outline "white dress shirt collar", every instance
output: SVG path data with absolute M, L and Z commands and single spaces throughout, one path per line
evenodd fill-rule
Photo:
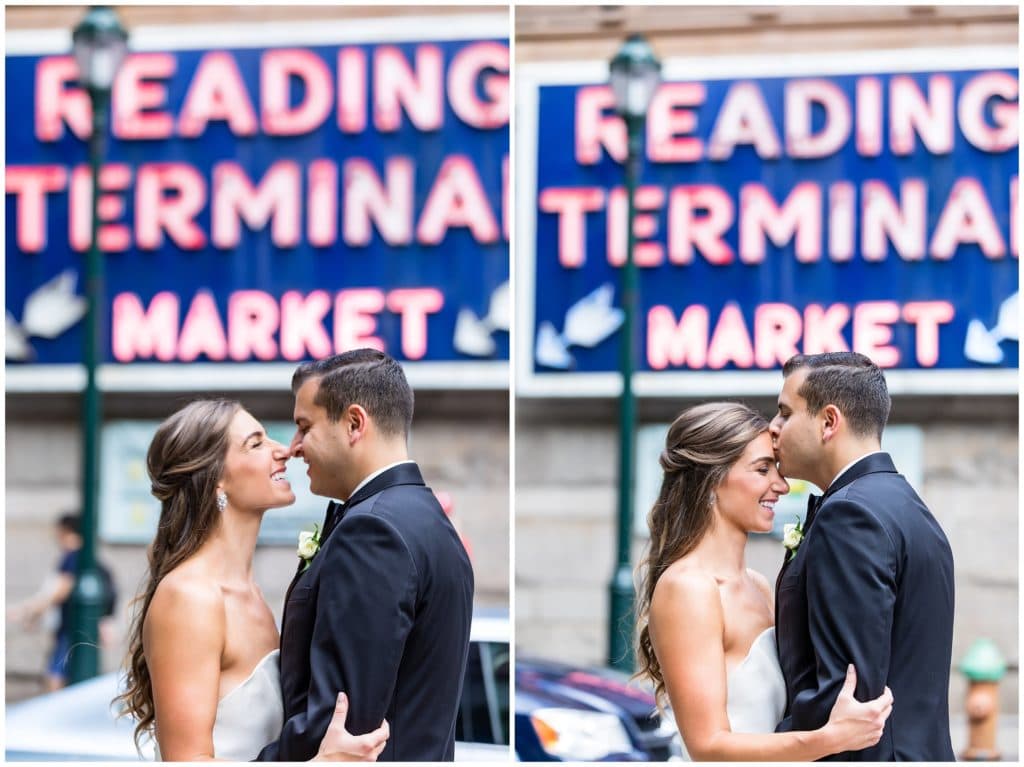
M 881 450 L 874 450 L 876 451 L 871 451 L 860 456 L 843 467 L 836 475 L 828 487 L 830 487 L 844 474 L 858 462 L 871 455 L 884 452 Z
M 349 499 L 345 499 L 345 504 L 350 499 L 355 496 L 357 492 L 378 476 L 391 469 L 397 466 L 408 463 L 416 463 L 411 459 L 405 459 L 407 460 L 400 461 L 384 466 L 368 475 L 359 483 L 349 496 Z

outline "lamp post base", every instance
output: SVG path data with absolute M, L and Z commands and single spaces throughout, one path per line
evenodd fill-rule
M 102 617 L 104 604 L 106 598 L 104 581 L 97 569 L 89 569 L 80 573 L 71 596 L 73 616 L 69 633 L 70 646 L 68 668 L 68 679 L 70 683 L 80 682 L 96 676 L 100 668 L 99 623 Z
M 613 577 L 610 587 L 609 654 L 608 659 L 609 665 L 622 671 L 633 672 L 635 664 L 632 640 L 634 625 L 634 605 L 635 591 L 633 585 L 631 568 L 626 564 L 620 564 Z

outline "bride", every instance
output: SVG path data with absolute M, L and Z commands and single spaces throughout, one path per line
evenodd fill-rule
M 649 515 L 650 545 L 641 569 L 642 584 L 638 607 L 638 657 L 642 674 L 654 683 L 659 705 L 667 695 L 689 756 L 696 761 L 815 760 L 834 753 L 859 750 L 877 743 L 893 706 L 889 688 L 878 699 L 861 704 L 852 697 L 857 677 L 852 665 L 827 723 L 815 731 L 774 733 L 786 708 L 786 689 L 775 645 L 773 595 L 766 578 L 744 565 L 747 533 L 771 531 L 775 504 L 790 488 L 777 469 L 766 419 L 754 411 L 736 403 L 705 403 L 683 411 L 670 427 L 660 462 L 665 474 L 659 496 Z
M 138 722 L 135 732 L 136 745 L 144 733 L 155 735 L 158 759 L 185 761 L 213 759 L 248 760 L 256 757 L 264 745 L 279 737 L 283 719 L 278 663 L 279 634 L 272 614 L 251 572 L 260 520 L 268 509 L 290 505 L 296 499 L 284 474 L 288 448 L 268 438 L 259 422 L 235 401 L 200 400 L 187 405 L 160 424 L 146 456 L 153 494 L 162 502 L 157 532 L 149 551 L 149 577 L 130 633 L 127 689 L 119 699 Z M 353 736 L 343 728 L 348 701 L 340 694 L 336 712 L 315 760 L 374 761 L 387 743 L 387 723 L 367 735 Z

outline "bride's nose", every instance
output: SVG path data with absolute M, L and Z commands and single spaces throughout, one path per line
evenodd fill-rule
M 281 443 L 276 441 L 272 441 L 272 455 L 275 460 L 287 460 L 290 456 L 290 449 Z
M 777 472 L 775 481 L 772 484 L 772 489 L 781 495 L 787 494 L 790 490 L 790 486 L 785 477 L 778 473 Z

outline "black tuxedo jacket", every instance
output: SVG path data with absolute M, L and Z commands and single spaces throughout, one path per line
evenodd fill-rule
M 887 684 L 894 694 L 894 707 L 879 744 L 865 750 L 838 754 L 828 759 L 847 761 L 954 761 L 949 732 L 948 693 L 951 662 L 954 597 L 953 561 L 950 546 L 940 526 L 906 479 L 897 473 L 889 454 L 875 453 L 860 460 L 828 488 L 795 556 L 784 565 L 777 584 L 776 620 L 779 655 L 787 687 L 787 714 L 777 731 L 813 730 L 825 724 L 845 679 L 847 664 L 854 663 L 857 673 L 856 699 L 864 701 L 879 696 Z
M 453 760 L 455 723 L 467 660 L 474 586 L 473 572 L 462 542 L 414 463 L 405 463 L 387 470 L 355 493 L 344 506 L 343 515 L 332 529 L 329 524 L 309 569 L 298 572 L 287 593 L 282 622 L 280 662 L 285 721 L 280 738 L 260 751 L 259 761 L 301 761 L 314 757 L 332 716 L 338 691 L 348 694 L 350 707 L 346 727 L 354 735 L 372 731 L 386 718 L 390 725 L 390 739 L 379 761 L 448 761 Z

